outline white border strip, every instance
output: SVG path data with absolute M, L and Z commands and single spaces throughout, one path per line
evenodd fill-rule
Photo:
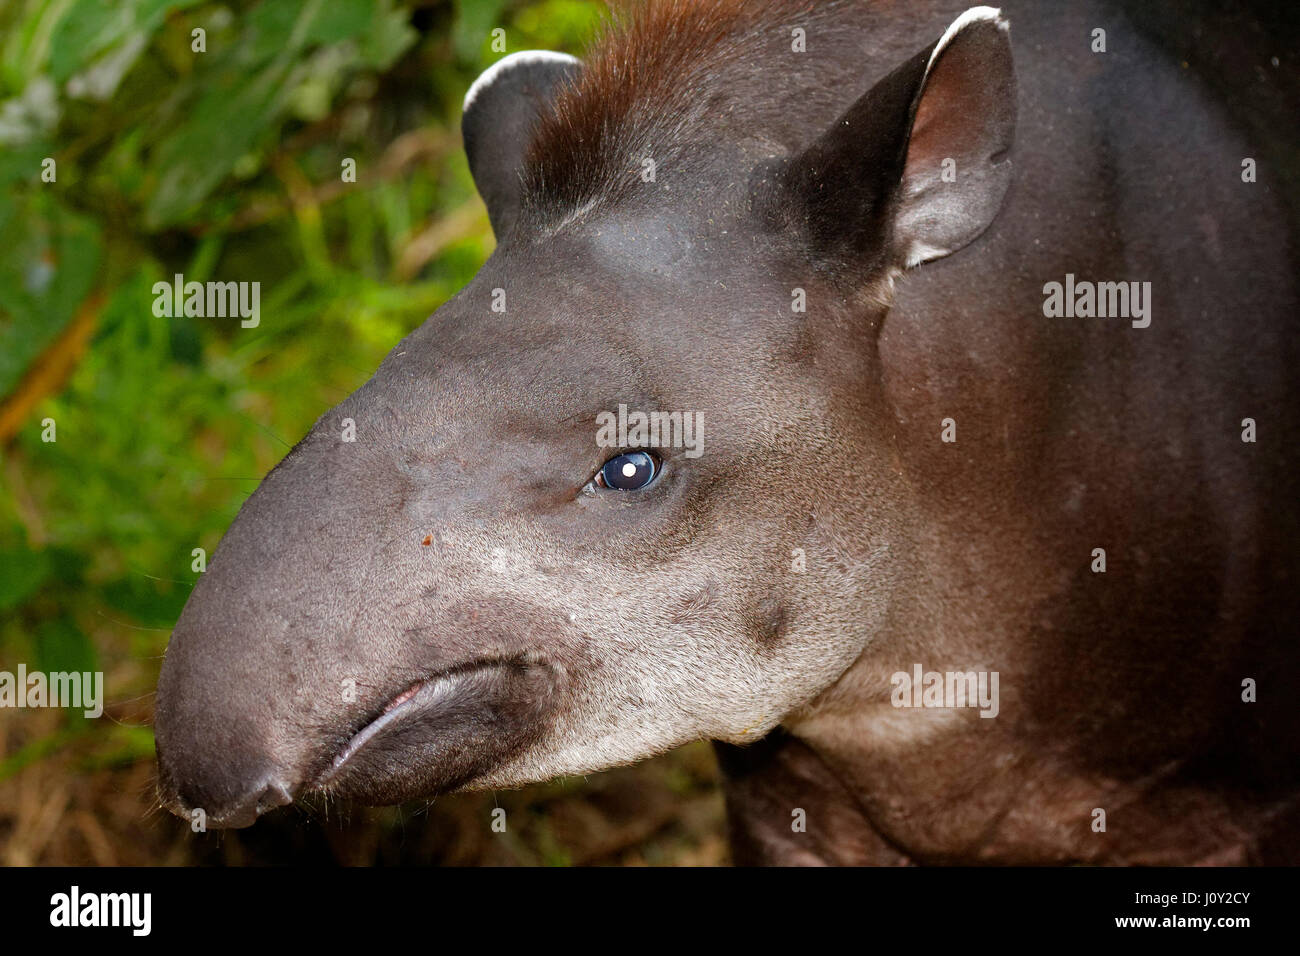
M 471 85 L 467 92 L 463 103 L 462 112 L 467 112 L 478 95 L 498 79 L 505 72 L 520 66 L 541 63 L 553 63 L 576 64 L 581 62 L 575 57 L 561 52 L 542 50 L 528 50 L 510 54 L 497 61 L 482 72 Z

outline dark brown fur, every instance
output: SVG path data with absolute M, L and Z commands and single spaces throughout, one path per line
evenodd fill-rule
M 594 200 L 616 201 L 635 185 L 637 168 L 644 156 L 670 157 L 699 142 L 711 126 L 745 103 L 738 95 L 746 87 L 733 82 L 736 72 L 759 70 L 755 32 L 813 12 L 815 5 L 809 0 L 728 0 L 704 4 L 689 0 L 662 0 L 651 3 L 620 3 L 615 6 L 612 26 L 584 58 L 584 69 L 578 81 L 559 94 L 551 111 L 543 116 L 529 150 L 525 172 L 526 200 L 542 216 L 568 211 Z

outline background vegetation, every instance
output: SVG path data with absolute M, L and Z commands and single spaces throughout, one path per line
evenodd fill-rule
M 152 694 L 162 651 L 194 582 L 191 549 L 212 551 L 246 496 L 321 414 L 366 380 L 390 348 L 471 277 L 493 245 L 487 219 L 467 170 L 458 135 L 460 100 L 474 76 L 502 54 L 491 50 L 490 30 L 505 27 L 507 52 L 534 47 L 579 51 L 602 14 L 591 1 L 268 0 L 214 4 L 187 0 L 11 0 L 0 4 L 0 669 L 103 670 L 108 704 L 99 721 L 60 711 L 0 710 L 0 863 L 373 862 L 538 863 L 723 861 L 722 814 L 711 754 L 702 744 L 636 768 L 514 792 L 447 798 L 426 806 L 352 811 L 339 820 L 297 810 L 273 814 L 251 830 L 194 837 L 182 822 L 153 810 Z M 188 280 L 260 281 L 261 324 L 244 330 L 237 319 L 155 317 L 151 286 L 179 272 Z M 488 813 L 497 804 L 508 809 L 509 833 L 491 834 Z M 342 182 L 342 162 L 356 160 L 357 183 Z M 56 421 L 57 442 L 41 440 L 45 418 Z M 56 181 L 40 180 L 44 159 L 55 160 Z M 205 30 L 206 52 L 191 49 L 198 28 Z

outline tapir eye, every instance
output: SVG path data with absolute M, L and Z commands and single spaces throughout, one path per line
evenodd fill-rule
M 649 454 L 639 451 L 635 451 L 618 455 L 605 463 L 597 474 L 595 482 L 598 487 L 627 491 L 639 490 L 649 485 L 655 478 L 659 470 L 659 462 Z

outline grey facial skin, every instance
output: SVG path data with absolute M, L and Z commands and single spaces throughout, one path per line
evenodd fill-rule
M 240 510 L 178 622 L 161 672 L 156 709 L 160 799 L 178 814 L 202 807 L 209 827 L 248 826 L 263 812 L 317 792 L 385 804 L 461 789 L 513 786 L 630 763 L 700 738 L 717 741 L 737 862 L 833 863 L 1298 862 L 1297 710 L 1284 699 L 1296 681 L 1296 399 L 1294 219 L 1276 189 L 1244 186 L 1240 159 L 1256 152 L 1238 116 L 1107 5 L 1015 3 L 963 13 L 941 4 L 659 3 L 587 60 L 526 54 L 499 65 L 471 90 L 463 123 L 467 154 L 500 244 L 475 280 L 394 348 L 371 380 L 317 423 Z M 703 455 L 662 447 L 658 477 L 641 491 L 602 488 L 593 480 L 614 451 L 596 444 L 598 414 L 627 407 L 697 412 L 707 429 Z M 913 669 L 1000 674 L 996 718 L 968 709 L 891 706 L 891 675 Z M 1069 274 L 1097 282 L 1150 282 L 1147 321 L 1044 316 L 1043 284 Z M 1088 30 L 1104 22 L 1113 52 L 1091 52 Z M 791 25 L 804 27 L 812 54 L 791 52 Z M 1244 417 L 1260 423 L 1257 443 L 1240 440 Z M 1244 679 L 1259 682 L 1258 702 L 1242 701 Z

